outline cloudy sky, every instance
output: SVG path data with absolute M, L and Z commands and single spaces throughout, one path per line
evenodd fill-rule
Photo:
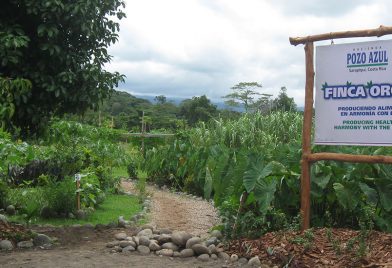
M 380 25 L 392 25 L 392 3 L 388 0 L 300 0 L 294 1 L 284 0 L 125 0 L 127 18 L 122 20 L 119 42 L 109 50 L 114 59 L 107 69 L 126 74 L 126 83 L 120 85 L 119 89 L 138 95 L 164 95 L 170 97 L 182 97 L 187 98 L 204 94 L 214 101 L 220 101 L 222 96 L 230 93 L 230 87 L 240 82 L 256 81 L 263 85 L 262 93 L 270 93 L 276 96 L 282 86 L 286 86 L 289 96 L 294 97 L 297 104 L 301 106 L 304 101 L 304 54 L 303 45 L 295 46 L 289 45 L 289 36 L 304 36 L 335 31 L 376 28 Z M 370 39 L 334 39 L 335 44 Z M 316 45 L 330 44 L 330 41 L 316 43 Z

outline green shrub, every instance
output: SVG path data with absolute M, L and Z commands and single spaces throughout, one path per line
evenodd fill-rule
M 0 208 L 6 208 L 7 204 L 7 201 L 9 189 L 8 185 L 0 178 Z
M 138 178 L 137 177 L 137 169 L 135 164 L 133 161 L 131 162 L 127 165 L 127 172 L 129 176 L 129 178 L 134 179 Z
M 71 177 L 66 177 L 63 181 L 50 183 L 48 186 L 44 187 L 44 195 L 47 209 L 55 215 L 65 217 L 71 212 L 74 212 L 76 208 L 76 201 L 75 194 L 76 188 L 75 183 Z

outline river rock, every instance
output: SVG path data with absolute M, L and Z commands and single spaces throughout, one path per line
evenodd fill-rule
M 9 251 L 13 249 L 14 248 L 12 242 L 8 240 L 1 240 L 0 243 L 0 250 Z
M 164 249 L 170 249 L 174 251 L 178 251 L 179 247 L 175 244 L 172 242 L 168 242 L 166 243 L 165 243 L 161 246 L 163 250 Z
M 219 258 L 218 257 L 216 254 L 211 254 L 211 259 L 215 260 Z
M 242 265 L 244 265 L 248 263 L 248 260 L 246 258 L 242 257 L 243 258 L 239 258 L 238 263 Z
M 181 253 L 177 251 L 174 251 L 173 253 L 173 257 L 180 257 L 181 255 Z
M 150 229 L 152 232 L 154 229 L 154 227 L 152 225 L 148 224 L 145 224 L 140 228 L 145 229 Z
M 133 238 L 133 240 L 136 244 L 138 247 L 140 240 L 139 242 L 139 237 L 135 236 L 131 237 Z
M 238 261 L 239 258 L 238 255 L 234 254 L 232 254 L 230 258 L 231 263 L 232 262 L 234 262 Z
M 191 238 L 192 238 L 192 235 L 184 231 L 177 231 L 172 233 L 171 238 L 172 242 L 179 246 L 180 247 L 185 247 L 187 241 Z
M 151 238 L 153 235 L 153 233 L 151 229 L 144 229 L 140 231 L 137 235 L 138 237 L 143 236 L 148 236 L 146 237 Z
M 115 240 L 117 241 L 112 241 L 107 243 L 106 246 L 108 248 L 112 248 L 116 246 L 119 246 L 120 242 L 121 241 Z
M 173 251 L 172 249 L 162 249 L 159 254 L 163 256 L 172 257 L 174 252 Z
M 159 234 L 162 234 L 160 235 L 165 234 L 172 234 L 172 230 L 163 228 L 164 229 L 161 229 L 159 230 Z
M 125 240 L 127 238 L 127 234 L 123 232 L 119 233 L 118 233 L 114 235 L 115 237 L 115 239 L 120 240 Z
M 208 248 L 204 245 L 200 244 L 194 244 L 192 247 L 192 248 L 196 255 L 207 254 L 209 254 L 210 253 Z
M 15 206 L 11 205 L 10 205 L 8 207 L 7 205 L 6 212 L 8 215 L 14 215 L 16 211 Z
M 134 247 L 130 245 L 129 246 L 122 248 L 122 252 L 124 253 L 128 252 L 132 252 L 135 251 L 135 247 Z
M 139 236 L 139 245 L 147 246 L 147 248 L 150 244 L 150 241 L 148 237 L 146 236 Z
M 0 214 L 0 222 L 2 222 L 6 224 L 8 223 L 8 220 L 6 216 L 2 214 Z
M 218 257 L 224 260 L 229 260 L 230 258 L 230 256 L 225 252 L 219 252 L 218 255 Z
M 161 249 L 161 245 L 160 247 L 156 242 L 152 241 L 150 241 L 149 247 L 151 251 L 157 251 Z
M 50 237 L 44 234 L 38 234 L 38 235 L 34 237 L 33 242 L 34 246 L 42 246 L 51 244 L 51 240 Z
M 26 241 L 21 241 L 17 243 L 17 247 L 22 249 L 26 249 L 31 248 L 34 246 L 32 241 L 30 240 Z
M 134 248 L 136 247 L 136 243 L 133 241 L 125 240 L 123 240 L 119 242 L 119 246 L 122 248 L 124 248 L 130 246 L 134 247 Z
M 181 256 L 179 257 L 185 258 L 189 257 L 193 257 L 195 254 L 193 250 L 194 249 L 185 249 L 180 252 Z
M 210 258 L 209 254 L 202 254 L 196 258 L 199 260 L 202 261 L 208 261 Z
M 166 242 L 171 242 L 171 235 L 167 234 L 161 234 L 158 239 L 158 242 L 161 244 L 168 243 Z
M 215 237 L 219 239 L 222 239 L 223 237 L 222 233 L 220 233 L 222 232 L 218 230 L 214 230 L 210 233 L 211 237 Z
M 211 254 L 218 254 L 218 251 L 215 245 L 213 244 L 209 246 L 208 247 L 208 248 Z
M 150 252 L 150 251 L 149 247 L 141 245 L 140 244 L 137 248 L 137 251 L 142 254 L 145 255 L 149 254 Z
M 254 256 L 256 257 L 253 257 L 249 260 L 248 265 L 251 267 L 260 267 L 261 265 L 261 264 L 260 260 L 258 256 Z
M 201 238 L 197 237 L 193 237 L 189 239 L 186 243 L 186 248 L 193 248 L 191 247 L 195 244 L 200 244 L 201 242 Z
M 129 226 L 129 222 L 123 219 L 125 218 L 123 216 L 119 216 L 118 221 L 118 226 L 122 228 L 125 228 L 128 224 Z
M 220 242 L 219 241 L 216 237 L 212 237 L 208 239 L 205 241 L 205 244 L 207 247 L 211 245 L 216 245 Z

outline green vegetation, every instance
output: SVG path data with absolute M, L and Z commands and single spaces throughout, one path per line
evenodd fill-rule
M 138 201 L 136 197 L 124 195 L 119 195 L 109 194 L 106 198 L 105 202 L 96 208 L 94 212 L 90 215 L 88 219 L 81 220 L 77 219 L 63 218 L 53 218 L 45 219 L 41 218 L 37 218 L 31 223 L 38 224 L 51 224 L 56 226 L 60 225 L 64 225 L 83 224 L 90 223 L 94 225 L 99 224 L 117 223 L 118 217 L 121 215 L 129 217 L 134 214 L 135 214 L 141 210 L 141 206 Z M 20 221 L 20 216 L 15 216 L 10 219 Z
M 302 117 L 299 113 L 277 111 L 269 114 L 245 114 L 237 120 L 212 120 L 207 124 L 201 123 L 197 127 L 179 132 L 175 140 L 171 143 L 148 150 L 143 168 L 147 171 L 149 178 L 158 184 L 163 184 L 213 199 L 220 210 L 223 221 L 223 229 L 229 237 L 244 236 L 256 236 L 267 231 L 277 230 L 298 224 L 298 217 L 300 201 L 300 170 Z M 391 218 L 392 202 L 392 181 L 390 175 L 392 171 L 390 165 L 351 164 L 329 161 L 321 161 L 314 164 L 312 170 L 312 190 L 311 194 L 313 226 L 347 227 L 361 229 L 375 229 L 392 232 Z M 359 147 L 338 147 L 314 146 L 313 151 L 328 151 L 368 155 L 391 154 L 391 148 Z
M 117 41 L 119 29 L 119 22 L 125 15 L 122 10 L 126 6 L 122 0 L 108 0 L 103 3 L 97 0 L 70 2 L 66 2 L 55 0 L 37 1 L 23 0 L 19 1 L 11 0 L 4 0 L 0 12 L 0 64 L 1 68 L 0 79 L 0 116 L 1 124 L 7 128 L 15 130 L 21 128 L 23 133 L 34 133 L 46 124 L 52 115 L 61 115 L 65 113 L 82 113 L 88 108 L 96 108 L 99 102 L 108 96 L 124 77 L 116 72 L 112 73 L 105 70 L 103 66 L 112 60 L 107 50 L 109 46 Z

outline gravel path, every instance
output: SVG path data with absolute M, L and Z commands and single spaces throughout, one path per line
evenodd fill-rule
M 153 186 L 147 186 L 147 191 L 152 195 L 152 203 L 150 217 L 150 222 L 158 228 L 166 228 L 174 230 L 185 231 L 197 236 L 204 236 L 208 231 L 208 230 L 219 222 L 216 209 L 214 208 L 212 204 L 204 200 L 200 200 L 184 195 L 182 195 L 159 189 Z M 135 193 L 134 182 L 128 181 L 123 181 L 122 186 L 125 191 L 129 191 Z

